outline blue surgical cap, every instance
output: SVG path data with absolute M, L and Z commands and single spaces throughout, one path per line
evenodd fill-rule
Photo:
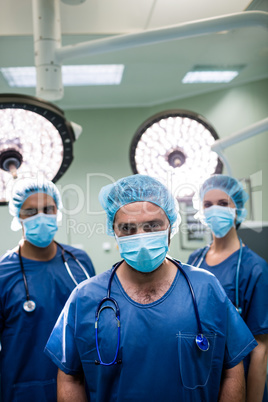
M 202 202 L 205 194 L 209 191 L 214 189 L 218 189 L 225 192 L 233 201 L 236 207 L 237 211 L 237 217 L 236 222 L 239 223 L 243 222 L 246 216 L 247 212 L 244 206 L 249 197 L 247 193 L 244 190 L 242 185 L 239 181 L 232 177 L 225 175 L 217 174 L 212 176 L 205 181 L 201 187 L 200 192 L 200 197 Z
M 12 192 L 9 203 L 9 212 L 14 218 L 11 224 L 11 230 L 18 230 L 21 226 L 19 219 L 20 210 L 23 204 L 28 197 L 36 193 L 44 193 L 52 197 L 56 204 L 58 210 L 62 209 L 62 204 L 61 197 L 59 191 L 53 182 L 50 181 L 43 178 L 42 180 L 40 179 L 25 178 L 21 179 L 17 179 L 13 186 Z M 59 214 L 58 218 L 61 216 Z
M 178 230 L 179 221 L 180 219 L 178 205 L 177 201 L 169 191 L 166 186 L 161 183 L 157 180 L 149 176 L 138 174 L 123 178 L 112 184 L 110 184 L 102 188 L 99 194 L 99 200 L 107 215 L 107 234 L 113 236 L 114 234 L 113 225 L 116 212 L 122 207 L 127 204 L 136 202 L 145 201 L 150 202 L 162 208 L 170 222 L 171 230 L 171 235 L 174 235 Z

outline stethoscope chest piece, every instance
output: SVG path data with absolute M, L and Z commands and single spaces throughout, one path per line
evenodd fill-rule
M 23 303 L 23 307 L 24 311 L 29 312 L 33 312 L 36 308 L 36 304 L 35 302 L 31 300 L 28 300 Z
M 195 339 L 197 347 L 202 351 L 208 351 L 210 346 L 208 339 L 202 334 L 198 334 Z
M 27 299 L 23 304 L 23 308 L 25 312 L 30 313 L 36 310 L 36 303 L 32 300 L 30 298 L 27 280 L 23 264 L 21 253 L 21 246 L 19 246 L 19 257 L 21 270 L 26 293 L 26 297 Z M 88 280 L 90 277 L 87 272 L 86 270 L 77 258 L 69 251 L 64 249 L 63 246 L 55 242 L 60 249 L 61 249 L 63 261 L 68 273 L 75 284 L 75 285 L 79 285 L 78 284 L 74 277 L 72 273 L 65 257 L 64 254 L 65 251 L 73 258 L 80 267 Z

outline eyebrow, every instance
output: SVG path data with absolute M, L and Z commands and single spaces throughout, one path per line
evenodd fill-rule
M 228 198 L 225 198 L 217 200 L 217 202 L 226 201 L 230 202 L 229 201 L 232 199 Z M 211 200 L 204 200 L 203 202 L 205 203 L 206 202 L 214 202 Z
M 156 223 L 160 224 L 164 224 L 164 221 L 160 219 L 154 219 L 152 220 L 139 223 L 135 222 L 122 222 L 117 225 L 119 229 L 123 227 L 125 225 L 133 226 L 137 227 L 136 226 L 149 224 L 150 225 Z
M 20 208 L 23 210 L 39 209 L 41 208 L 34 206 L 30 206 L 26 208 Z M 45 205 L 42 207 L 43 209 L 49 207 L 56 207 L 56 205 L 54 204 L 47 204 L 49 205 Z

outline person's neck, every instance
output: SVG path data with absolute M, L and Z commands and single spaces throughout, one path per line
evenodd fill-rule
M 160 299 L 169 289 L 177 273 L 177 268 L 170 260 L 165 259 L 161 266 L 152 272 L 148 273 L 142 273 L 130 267 L 125 261 L 119 266 L 117 274 L 120 282 L 125 291 L 132 300 L 141 304 L 146 304 L 154 302 Z
M 124 261 L 119 267 L 117 271 L 118 278 L 122 282 L 126 282 L 134 284 L 138 286 L 145 287 L 149 284 L 156 283 L 163 281 L 169 280 L 173 280 L 177 272 L 176 266 L 170 261 L 165 258 L 164 262 L 156 269 L 153 272 L 147 273 L 140 272 L 130 266 Z
M 232 228 L 227 234 L 227 235 L 222 238 L 217 238 L 213 235 L 213 241 L 210 247 L 211 251 L 216 254 L 228 251 L 229 254 L 231 254 L 240 248 L 240 243 L 239 238 L 237 234 L 236 228 Z
M 52 259 L 56 254 L 57 250 L 57 246 L 55 242 L 53 241 L 46 247 L 45 248 L 37 247 L 31 244 L 31 243 L 24 239 L 22 239 L 19 244 L 21 248 L 21 255 L 26 258 L 39 261 L 47 261 Z

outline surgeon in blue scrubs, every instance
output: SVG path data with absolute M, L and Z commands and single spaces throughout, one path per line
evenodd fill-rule
M 56 384 L 57 370 L 54 364 L 45 355 L 43 351 L 52 329 L 68 297 L 77 284 L 95 274 L 94 268 L 90 259 L 85 252 L 66 245 L 56 244 L 54 237 L 58 227 L 57 220 L 60 214 L 61 202 L 59 191 L 52 182 L 45 180 L 40 182 L 30 179 L 21 179 L 15 182 L 12 197 L 9 204 L 9 210 L 13 216 L 12 229 L 22 228 L 23 237 L 18 246 L 8 252 L 0 258 L 0 333 L 2 349 L 0 353 L 1 385 L 1 402 L 56 402 Z M 82 264 L 83 270 L 71 255 L 71 254 Z M 63 263 L 63 259 L 67 261 L 67 266 Z M 67 267 L 73 277 L 67 272 Z
M 58 377 L 58 402 L 75 401 L 160 402 L 189 401 L 193 402 L 244 401 L 244 373 L 242 361 L 256 345 L 254 338 L 230 301 L 216 278 L 209 273 L 178 262 L 167 256 L 170 238 L 178 230 L 178 215 L 177 202 L 165 186 L 155 179 L 145 175 L 132 175 L 102 188 L 99 199 L 107 214 L 107 233 L 115 237 L 123 260 L 113 268 L 78 285 L 69 298 L 57 322 L 44 351 L 59 368 Z
M 212 229 L 213 239 L 211 244 L 203 249 L 196 250 L 189 258 L 188 263 L 205 269 L 215 275 L 221 283 L 228 297 L 236 307 L 257 341 L 258 345 L 245 360 L 245 368 L 247 379 L 247 402 L 268 402 L 265 386 L 268 349 L 268 264 L 259 256 L 240 241 L 237 230 L 246 215 L 245 203 L 248 197 L 241 184 L 234 178 L 224 175 L 214 175 L 204 182 L 200 190 L 200 216 L 204 223 Z

